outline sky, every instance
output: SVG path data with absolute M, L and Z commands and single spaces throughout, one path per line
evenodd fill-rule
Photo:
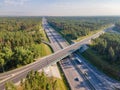
M 0 0 L 0 16 L 97 16 L 116 15 L 120 15 L 120 0 Z

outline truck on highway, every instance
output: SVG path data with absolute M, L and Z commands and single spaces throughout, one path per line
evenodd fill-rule
M 78 64 L 82 64 L 82 61 L 76 56 L 75 59 L 80 63 Z

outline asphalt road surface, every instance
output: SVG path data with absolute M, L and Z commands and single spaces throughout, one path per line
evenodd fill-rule
M 70 58 L 66 57 L 68 58 L 62 59 L 62 61 L 60 61 L 60 64 L 63 71 L 69 84 L 71 89 L 74 90 L 88 90 L 89 88 L 87 85 L 86 81 L 83 79 L 75 69 L 75 68 L 72 63 L 71 64 Z M 53 46 L 52 46 L 55 52 L 56 51 L 57 51 L 64 48 L 68 46 L 68 45 L 65 39 L 57 32 L 52 28 L 50 27 L 46 20 L 47 19 L 43 19 L 43 23 L 45 30 L 46 33 L 49 38 L 50 42 L 54 44 L 51 45 L 58 46 L 54 48 Z M 78 80 L 75 79 L 77 78 Z
M 112 90 L 115 89 L 115 87 L 119 88 L 120 83 L 114 80 L 113 80 L 105 75 L 103 73 L 99 72 L 97 69 L 94 68 L 92 65 L 88 64 L 87 62 L 85 62 L 86 60 L 84 58 L 82 58 L 82 56 L 78 56 L 77 54 L 73 55 L 73 57 L 78 57 L 83 62 L 85 63 L 80 66 L 81 68 L 79 68 L 79 65 L 76 66 L 75 62 L 76 63 L 76 61 L 75 60 L 72 61 L 74 66 L 72 66 L 72 68 L 74 68 L 75 69 L 74 67 L 76 67 L 76 69 L 79 69 L 79 70 L 77 70 L 78 72 L 81 71 L 82 74 L 83 74 L 83 76 L 85 76 L 89 80 L 90 84 L 92 84 L 92 86 L 94 86 L 94 89 L 96 89 L 96 90 Z M 72 82 L 72 80 L 70 81 L 70 79 L 72 79 L 79 76 L 77 74 L 75 74 L 75 72 L 74 72 L 74 75 L 72 75 L 70 74 L 70 71 L 73 71 L 72 69 L 69 71 L 66 70 L 66 68 L 68 69 L 68 68 L 71 68 L 71 66 L 68 65 L 72 65 L 70 64 L 71 63 L 70 60 L 69 60 L 70 58 L 66 58 L 66 60 L 63 59 L 61 65 L 63 65 L 62 68 L 65 74 L 66 74 L 66 77 L 67 77 L 68 81 L 72 89 L 72 90 L 79 89 L 79 88 L 76 88 L 73 86 L 78 85 L 79 86 L 79 84 L 75 84 L 74 82 Z M 66 47 L 67 45 L 65 40 L 62 40 L 62 37 L 59 37 L 60 35 L 55 34 L 58 37 L 55 37 L 56 39 L 58 39 L 57 41 L 58 41 L 58 43 L 60 43 L 63 48 Z M 104 33 L 104 31 L 99 33 L 99 34 L 91 38 L 95 38 L 98 37 L 101 33 Z M 110 30 L 113 26 L 107 29 L 107 30 Z M 59 39 L 61 38 L 62 42 L 61 43 Z M 87 75 L 84 74 L 86 72 L 87 73 Z M 90 40 L 87 42 L 90 43 Z M 67 67 L 65 67 L 66 65 Z M 67 75 L 66 73 L 68 73 Z M 72 76 L 70 77 L 70 75 Z M 83 80 L 82 78 L 81 80 Z M 63 42 L 64 42 L 64 45 Z M 73 70 L 76 71 L 76 70 Z M 87 88 L 87 85 L 86 85 Z M 68 61 L 66 62 L 66 61 Z M 86 71 L 84 72 L 84 71 Z M 73 74 L 73 72 L 72 73 Z M 79 74 L 79 75 L 81 75 Z M 48 24 L 47 24 L 48 25 Z M 106 30 L 105 30 L 106 31 Z M 57 32 L 56 32 L 57 33 Z M 64 67 L 65 67 L 65 68 Z M 99 73 L 98 73 L 99 72 Z M 75 85 L 74 84 L 75 84 Z

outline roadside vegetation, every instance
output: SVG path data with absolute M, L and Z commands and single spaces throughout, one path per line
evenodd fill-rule
M 62 80 L 57 78 L 52 77 L 48 77 L 42 72 L 40 73 L 36 71 L 32 71 L 29 73 L 28 74 L 24 80 L 21 80 L 21 82 L 19 86 L 16 86 L 11 82 L 6 83 L 6 87 L 5 85 L 6 90 L 66 90 L 65 86 Z
M 70 86 L 64 73 L 61 66 L 60 65 L 59 61 L 57 64 L 58 66 L 59 71 L 61 75 L 63 81 L 65 85 L 66 90 L 71 90 Z
M 36 58 L 39 58 L 52 53 L 51 49 L 46 45 L 42 43 L 42 40 L 48 41 L 45 35 L 44 30 L 43 31 L 41 24 L 42 26 L 42 18 L 40 17 L 4 17 L 6 18 L 2 17 L 0 19 L 0 72 L 8 71 L 9 70 L 14 69 L 21 66 L 34 62 Z
M 47 36 L 45 32 L 41 26 L 38 27 L 41 29 L 39 29 L 41 36 L 42 34 L 41 40 L 48 42 L 49 42 L 49 38 Z
M 98 38 L 92 40 L 92 44 L 90 45 L 90 49 L 89 49 L 82 54 L 87 60 L 93 64 L 98 68 L 109 76 L 118 80 L 120 80 L 120 35 L 112 33 L 106 33 L 102 35 Z
M 62 34 L 65 39 L 66 37 L 66 40 L 70 42 L 71 40 L 78 41 L 86 37 L 87 36 L 91 35 L 101 30 L 103 30 L 111 25 L 117 21 L 119 21 L 120 19 L 117 17 L 48 17 L 47 19 L 49 24 L 56 30 L 61 33 L 61 36 Z

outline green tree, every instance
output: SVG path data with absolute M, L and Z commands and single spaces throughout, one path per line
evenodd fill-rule
M 6 61 L 7 62 L 10 60 L 13 54 L 12 50 L 10 48 L 6 47 L 4 47 L 2 51 L 2 53 L 6 54 L 5 55 L 4 58 Z
M 2 53 L 0 53 L 0 66 L 2 69 L 4 73 L 4 67 L 5 61 L 3 57 L 4 57 L 4 54 Z
M 4 63 L 5 63 L 4 59 L 0 58 L 0 66 L 2 67 L 3 73 L 4 71 Z

